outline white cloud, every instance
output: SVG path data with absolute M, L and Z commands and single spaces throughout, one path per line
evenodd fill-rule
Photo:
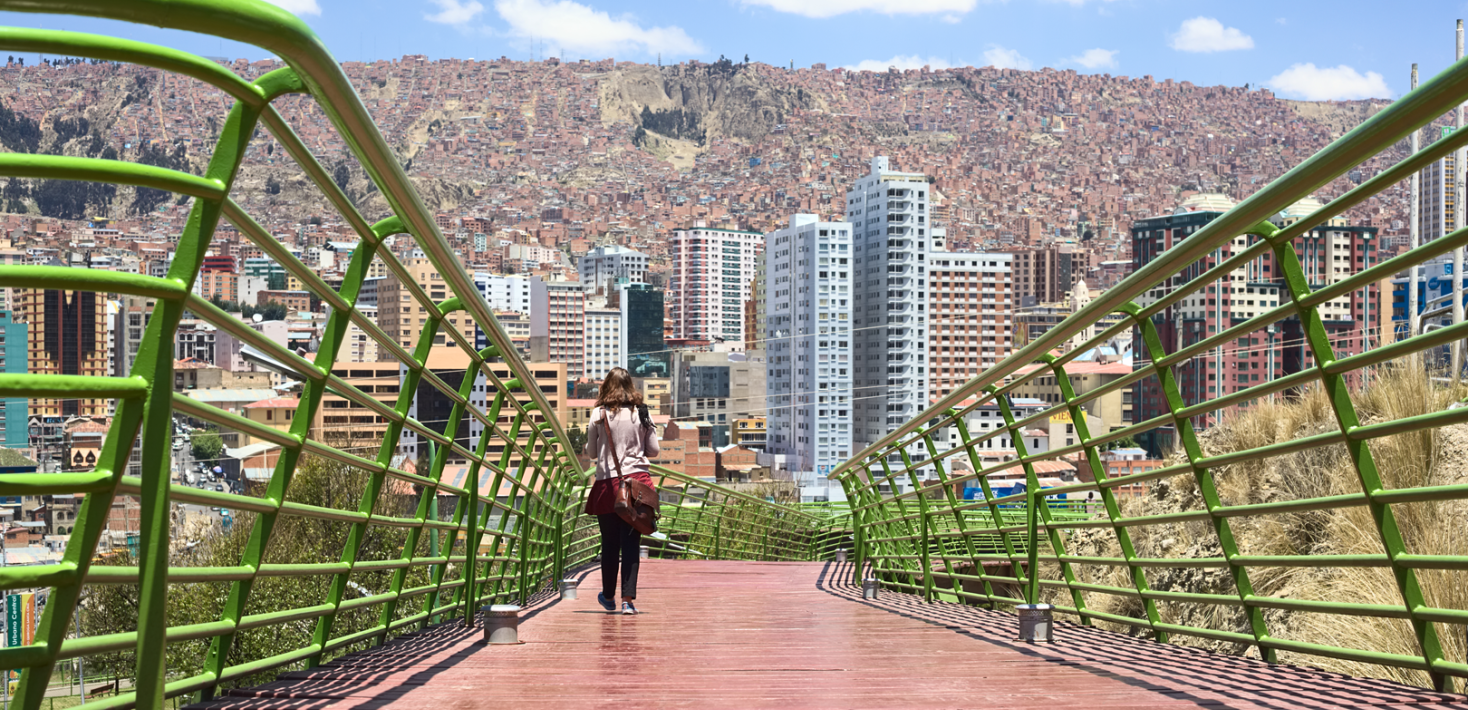
M 649 55 L 659 53 L 672 56 L 702 54 L 705 48 L 679 27 L 642 27 L 630 16 L 613 18 L 609 14 L 569 0 L 496 0 L 494 7 L 502 19 L 509 24 L 511 35 L 523 38 L 536 38 L 550 45 L 576 54 L 600 57 L 638 53 Z
M 1213 52 L 1252 49 L 1254 45 L 1253 39 L 1236 28 L 1226 27 L 1216 19 L 1201 16 L 1184 21 L 1181 25 L 1179 31 L 1171 35 L 1169 46 L 1176 50 L 1188 52 Z
M 1089 69 L 1114 68 L 1118 65 L 1115 58 L 1119 51 L 1096 48 L 1087 50 L 1076 56 L 1070 57 L 1067 61 Z
M 1077 7 L 1085 5 L 1088 0 L 1054 0 L 1056 1 L 1065 3 Z M 1117 0 L 1098 0 L 1102 3 L 1114 2 Z
M 820 19 L 853 12 L 869 12 L 891 15 L 924 15 L 928 14 L 959 15 L 967 13 L 973 9 L 978 0 L 740 0 L 742 4 L 766 7 L 782 12 Z
M 1002 69 L 1009 69 L 1030 70 L 1033 66 L 1032 61 L 1021 55 L 1017 50 L 1007 49 L 1001 46 L 994 45 L 983 53 L 983 58 L 987 65 Z
M 266 0 L 269 2 L 281 8 L 298 16 L 305 15 L 321 15 L 321 10 L 316 0 Z
M 1312 101 L 1364 99 L 1369 98 L 1389 98 L 1393 95 L 1380 73 L 1368 71 L 1363 75 L 1347 65 L 1318 68 L 1312 62 L 1294 65 L 1269 80 L 1267 85 L 1281 93 Z
M 899 70 L 920 69 L 925 65 L 934 70 L 938 70 L 952 68 L 948 62 L 938 57 L 931 57 L 924 59 L 917 55 L 897 55 L 886 61 L 876 60 L 865 60 L 854 65 L 844 67 L 852 71 L 863 71 L 884 72 L 893 66 Z
M 424 19 L 437 23 L 455 25 L 460 25 L 468 22 L 483 11 L 483 5 L 476 0 L 465 2 L 458 0 L 428 0 L 431 4 L 437 6 L 440 11 L 435 14 L 424 15 Z

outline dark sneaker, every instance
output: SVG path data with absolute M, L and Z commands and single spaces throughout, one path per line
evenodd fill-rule
M 597 598 L 598 601 L 604 609 L 610 612 L 615 612 L 616 608 L 615 603 L 604 596 L 604 593 L 599 592 Z
M 622 605 L 622 615 L 635 615 L 639 613 L 631 602 L 624 601 Z

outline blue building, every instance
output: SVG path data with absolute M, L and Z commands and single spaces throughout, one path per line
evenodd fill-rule
M 28 369 L 28 324 L 14 322 L 10 310 L 0 310 L 0 373 L 26 373 Z M 3 433 L 3 448 L 22 449 L 29 446 L 28 428 L 28 401 L 24 398 L 2 398 L 0 402 L 0 429 Z
M 1451 324 L 1452 313 L 1447 309 L 1451 301 L 1453 264 L 1450 257 L 1440 257 L 1421 265 L 1415 284 L 1417 295 L 1417 311 L 1419 315 L 1427 315 L 1423 325 L 1430 328 L 1434 323 Z M 1398 339 L 1406 337 L 1407 333 L 1409 302 L 1409 276 L 1400 276 L 1392 279 L 1391 294 L 1391 312 L 1392 328 Z M 1464 279 L 1465 302 L 1468 302 L 1468 279 Z

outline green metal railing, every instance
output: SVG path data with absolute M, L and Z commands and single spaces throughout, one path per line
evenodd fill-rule
M 661 500 L 659 536 L 643 539 L 653 557 L 769 561 L 805 561 L 831 558 L 841 537 L 849 535 L 849 528 L 841 519 L 804 510 L 800 507 L 777 503 L 654 464 L 652 468 L 653 481 Z M 596 521 L 583 516 L 568 534 L 565 545 L 568 564 L 572 567 L 590 561 L 597 553 Z
M 1468 583 L 1468 558 L 1460 539 L 1431 532 L 1468 516 L 1468 486 L 1458 477 L 1456 461 L 1426 462 L 1456 452 L 1445 432 L 1468 421 L 1460 375 L 1435 365 L 1442 350 L 1468 337 L 1468 323 L 1441 307 L 1442 327 L 1408 333 L 1370 323 L 1355 325 L 1356 346 L 1344 354 L 1339 322 L 1327 322 L 1327 305 L 1355 293 L 1369 302 L 1368 319 L 1391 313 L 1389 281 L 1411 267 L 1464 248 L 1468 229 L 1460 229 L 1387 260 L 1365 259 L 1343 270 L 1340 255 L 1326 259 L 1325 277 L 1308 277 L 1300 258 L 1311 233 L 1456 150 L 1461 171 L 1468 131 L 1458 131 L 1352 187 L 1307 217 L 1280 227 L 1270 219 L 1375 156 L 1393 149 L 1412 133 L 1468 99 L 1468 63 L 1460 62 L 1174 245 L 1078 312 L 838 467 L 855 528 L 858 575 L 874 574 L 886 586 L 935 598 L 999 606 L 1046 603 L 1086 624 L 1101 622 L 1166 641 L 1256 650 L 1265 659 L 1307 663 L 1342 662 L 1351 672 L 1384 674 L 1445 689 L 1468 674 L 1463 642 L 1468 608 L 1451 596 Z M 1184 401 L 1178 371 L 1191 361 L 1282 322 L 1299 328 L 1300 371 L 1226 388 L 1224 372 L 1214 370 L 1206 384 L 1220 387 L 1197 403 Z M 1236 316 L 1181 343 L 1165 342 L 1157 329 L 1167 309 L 1233 286 L 1236 272 L 1271 257 L 1281 298 L 1248 317 Z M 1078 395 L 1066 370 L 1080 355 L 1134 331 L 1135 371 Z M 1157 388 L 1165 408 L 1161 415 L 1092 432 L 1082 409 L 1143 384 Z M 1157 431 L 1175 432 L 1176 450 L 1151 470 L 1109 478 L 1102 451 L 1124 440 Z M 1054 417 L 1075 423 L 1074 445 L 1052 440 L 1047 451 L 1027 452 L 1025 432 Z M 1022 416 L 1011 409 L 1014 395 L 1040 378 L 1054 378 L 1059 402 Z M 1043 490 L 1034 463 L 1067 460 L 1089 476 Z M 1343 475 L 1298 498 L 1287 495 L 1294 481 L 1313 480 L 1328 468 L 1301 461 L 1335 461 Z M 988 477 L 1019 465 L 1025 492 L 996 498 Z M 981 407 L 998 407 L 1003 425 L 974 437 L 967 426 Z M 1194 505 L 1147 508 L 1118 489 L 1154 486 L 1153 501 L 1194 500 Z M 1301 412 L 1318 414 L 1311 427 L 1278 439 L 1273 429 Z M 986 463 L 982 451 L 999 437 L 1013 439 L 1013 457 Z M 1365 541 L 1348 553 L 1319 554 L 1347 534 Z M 1056 507 L 1071 495 L 1096 496 L 1092 509 Z M 1263 423 L 1270 430 L 1252 440 L 1234 432 Z M 1196 542 L 1190 553 L 1164 544 L 1185 535 Z M 978 486 L 983 496 L 964 501 L 961 489 Z M 1242 480 L 1273 488 L 1236 491 Z M 1126 320 L 1108 327 L 1101 320 L 1119 312 Z M 1403 457 L 1392 452 L 1410 444 L 1420 453 Z M 1255 474 L 1279 466 L 1273 483 Z M 1305 536 L 1289 540 L 1283 520 Z M 1186 491 L 1194 497 L 1168 498 L 1161 491 Z M 1197 430 L 1206 417 L 1220 433 Z M 1327 616 L 1340 632 L 1325 634 Z M 1292 554 L 1260 553 L 1281 546 Z M 1370 515 L 1347 518 L 1357 508 Z
M 23 670 L 14 703 L 30 710 L 39 708 L 59 662 L 127 651 L 136 653 L 131 690 L 87 704 L 91 707 L 162 707 L 166 698 L 195 694 L 208 699 L 226 685 L 260 678 L 263 671 L 321 661 L 443 619 L 471 619 L 477 605 L 492 600 L 524 600 L 596 554 L 581 505 L 589 482 L 547 400 L 444 239 L 336 61 L 301 21 L 273 5 L 255 0 L 87 0 L 76 2 L 3 1 L 0 9 L 71 14 L 158 24 L 254 44 L 284 59 L 287 66 L 250 81 L 205 58 L 140 42 L 69 32 L 0 27 L 0 45 L 7 49 L 136 64 L 190 76 L 235 99 L 203 176 L 126 162 L 52 155 L 0 154 L 0 176 L 106 182 L 167 190 L 193 199 L 166 278 L 44 266 L 0 266 L 0 286 L 140 296 L 156 303 L 128 377 L 0 374 L 0 396 L 41 399 L 82 398 L 114 401 L 115 413 L 94 471 L 76 473 L 0 475 L 0 496 L 86 494 L 61 563 L 0 569 L 0 589 L 50 589 L 33 644 L 0 649 L 0 668 Z M 339 288 L 329 287 L 230 197 L 246 151 L 263 126 L 360 238 Z M 220 219 L 226 220 L 331 308 L 318 351 L 307 358 L 271 340 L 192 292 Z M 262 352 L 304 385 L 288 428 L 283 431 L 174 392 L 172 340 L 186 312 Z M 706 556 L 742 559 L 808 559 L 818 518 L 662 470 L 664 490 L 679 501 L 669 519 L 672 541 Z M 241 494 L 202 490 L 170 482 L 170 447 L 178 414 L 280 447 L 267 485 Z M 389 205 L 393 216 L 370 224 L 271 103 L 288 94 L 310 94 Z M 174 504 L 220 507 L 250 520 L 236 557 L 227 566 L 190 566 L 175 548 Z M 410 352 L 354 305 L 374 261 L 393 274 L 428 318 Z M 358 328 L 405 371 L 393 404 L 382 402 L 333 371 L 349 328 Z M 365 409 L 383 428 L 375 459 L 359 456 L 314 428 L 327 393 Z M 69 624 L 88 595 L 107 587 L 136 587 L 136 629 L 84 637 Z M 140 501 L 141 531 L 136 565 L 108 564 L 96 554 L 114 502 L 129 495 Z M 361 498 L 339 507 L 301 502 L 291 483 L 316 462 L 356 475 Z M 271 543 L 298 520 L 340 533 L 344 544 L 309 563 L 276 561 Z M 394 234 L 411 240 L 441 274 L 451 297 L 433 302 L 388 245 Z M 217 620 L 172 623 L 186 588 L 207 586 L 220 609 Z M 462 351 L 468 362 L 460 386 L 449 386 L 426 362 L 437 338 Z M 453 404 L 446 422 L 421 422 L 408 414 L 420 386 L 435 388 Z M 404 430 L 423 438 L 434 450 L 426 469 L 409 472 L 395 458 Z M 310 642 L 281 648 L 284 637 L 241 648 L 246 634 L 288 627 L 306 632 Z M 481 350 L 445 319 L 460 311 L 486 334 L 491 345 Z M 191 673 L 169 665 L 170 652 L 190 643 L 207 644 Z M 262 599 L 262 590 L 287 580 L 303 580 L 304 598 Z M 472 451 L 455 439 L 467 417 L 483 431 Z M 410 489 L 411 514 L 391 514 L 382 504 Z M 470 462 L 463 480 L 444 479 L 449 458 Z M 136 444 L 141 456 L 140 476 L 125 475 Z M 390 552 L 364 559 L 369 539 Z M 487 392 L 485 408 L 474 404 L 476 383 Z M 453 512 L 440 515 L 439 501 L 453 501 Z

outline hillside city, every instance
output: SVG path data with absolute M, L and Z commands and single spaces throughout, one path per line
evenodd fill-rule
M 343 66 L 453 251 L 573 438 L 584 437 L 599 382 L 611 366 L 632 370 L 664 442 L 655 463 L 695 477 L 734 483 L 792 481 L 807 502 L 841 497 L 823 474 L 1051 329 L 1170 247 L 1373 114 L 1384 102 L 1304 103 L 1277 99 L 1269 90 L 1050 70 L 975 68 L 868 71 L 731 62 L 654 65 L 606 61 L 429 60 L 412 56 Z M 314 359 L 340 290 L 371 322 L 351 324 L 331 371 L 353 390 L 327 393 L 310 424 L 311 437 L 370 458 L 389 425 L 362 397 L 394 405 L 431 303 L 454 295 L 434 262 L 402 233 L 372 249 L 332 200 L 350 201 L 370 223 L 392 216 L 388 203 L 310 96 L 292 95 L 273 102 L 292 135 L 258 131 L 231 194 L 243 216 L 215 230 L 194 293 L 273 342 Z M 8 151 L 122 159 L 200 174 L 234 98 L 189 77 L 103 62 L 22 63 L 12 56 L 0 72 L 0 144 Z M 159 190 L 11 178 L 0 189 L 0 262 L 169 276 L 191 201 Z M 7 287 L 0 296 L 0 361 L 5 372 L 126 375 L 143 344 L 154 301 L 132 296 Z M 284 432 L 292 426 L 304 384 L 236 334 L 189 313 L 173 341 L 175 390 L 191 400 Z M 115 412 L 110 399 L 11 399 L 0 402 L 6 465 L 55 472 L 92 470 Z M 281 447 L 246 431 L 215 431 L 202 420 L 175 414 L 175 481 L 234 493 L 269 479 Z M 1398 185 L 1314 229 L 1323 282 L 1338 281 L 1405 249 L 1410 198 Z M 1299 324 L 1289 323 L 1198 366 L 1182 395 L 1192 404 L 1301 367 Z M 76 515 L 76 498 L 52 496 L 4 508 L 7 553 L 52 560 L 64 546 Z M 1055 416 L 1012 439 L 992 403 L 970 412 L 984 465 L 1075 443 L 1076 422 Z M 1224 327 L 1229 316 L 1280 304 L 1280 281 L 1265 277 L 1208 300 L 1168 307 L 1162 330 L 1170 348 L 1188 342 L 1184 321 Z M 1080 394 L 1118 381 L 1144 361 L 1128 328 L 1100 342 L 1090 330 L 1053 343 L 1055 350 L 1090 345 L 1066 370 Z M 1371 348 L 1391 321 L 1393 289 L 1375 284 L 1336 300 L 1332 334 L 1351 353 Z M 1113 431 L 1166 412 L 1154 378 L 1094 398 L 1082 413 L 1091 432 Z M 437 333 L 425 365 L 450 386 L 460 385 L 469 361 L 455 340 L 486 347 L 485 327 L 461 312 L 445 320 L 458 334 Z M 1406 156 L 1404 144 L 1329 184 L 1275 219 L 1282 226 L 1301 218 Z M 1156 468 L 1170 441 L 1136 440 L 1106 452 L 1112 474 Z M 1062 401 L 1057 377 L 1034 377 L 1011 402 L 1019 419 Z M 140 516 L 136 498 L 118 497 L 103 545 L 135 546 Z M 453 399 L 423 384 L 411 398 L 414 416 L 428 426 L 446 424 Z M 411 472 L 430 456 L 431 442 L 405 430 L 393 465 Z M 1049 484 L 1091 476 L 1079 456 L 1036 464 Z M 202 526 L 231 525 L 228 510 L 181 504 L 175 517 Z M 218 60 L 249 81 L 282 67 L 278 61 Z M 331 189 L 319 190 L 296 160 L 307 150 Z M 484 424 L 468 420 L 454 437 L 472 451 Z M 445 477 L 463 481 L 467 462 L 451 454 Z

